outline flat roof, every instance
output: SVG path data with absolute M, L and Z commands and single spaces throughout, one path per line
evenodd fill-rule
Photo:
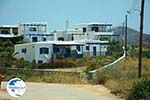
M 51 45 L 55 44 L 53 45 L 59 45 L 63 46 L 67 45 L 65 46 L 70 45 L 85 45 L 87 43 L 98 44 L 109 43 L 109 41 L 105 41 L 95 40 L 80 40 L 76 41 L 46 41 L 36 42 L 28 43 L 20 44 L 16 44 L 16 46 L 20 46 L 29 45 L 44 44 L 53 44 Z
M 105 41 L 95 40 L 91 40 L 85 39 L 87 40 L 79 40 L 80 42 L 89 43 L 109 43 L 109 41 Z
M 96 32 L 93 34 L 98 35 L 113 35 L 115 33 L 111 32 Z
M 83 32 L 81 30 L 73 29 L 67 29 L 67 31 L 65 30 L 56 30 L 52 31 L 52 33 L 57 32 L 55 33 L 60 32 L 67 32 L 69 34 L 72 32 Z
M 84 43 L 75 41 L 58 41 L 53 44 L 57 45 L 84 45 Z
M 77 25 L 95 25 L 93 24 L 101 25 L 112 26 L 112 24 L 108 23 L 100 23 L 96 22 L 93 22 L 89 23 L 81 23 Z
M 17 37 L 17 35 L 9 34 L 0 34 L 0 37 L 3 38 L 12 38 Z
M 47 25 L 47 22 L 28 22 L 26 23 L 18 23 L 21 25 L 25 24 L 25 25 L 29 24 L 28 25 L 34 24 L 38 24 L 36 25 L 41 24 Z
M 16 44 L 16 46 L 22 46 L 27 45 L 31 45 L 44 44 L 48 44 L 61 45 L 84 45 L 84 43 L 83 42 L 75 41 L 43 41 L 39 42 L 35 42 L 29 43 L 20 44 Z
M 5 28 L 18 28 L 18 25 L 0 25 L 0 27 Z

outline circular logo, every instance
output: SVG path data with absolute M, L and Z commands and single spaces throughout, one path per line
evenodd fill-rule
M 10 95 L 14 97 L 18 97 L 24 94 L 25 90 L 26 90 L 26 86 L 24 82 L 24 81 L 19 78 L 14 78 L 10 80 L 9 81 L 7 84 L 7 90 Z

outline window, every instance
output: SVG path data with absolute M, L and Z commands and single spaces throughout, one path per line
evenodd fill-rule
M 99 28 L 97 27 L 95 27 L 95 32 L 99 32 Z
M 89 50 L 89 46 L 86 46 L 86 50 Z
M 95 27 L 93 27 L 92 26 L 91 31 L 94 31 Z
M 73 34 L 71 39 L 73 42 L 74 38 L 74 37 Z
M 37 37 L 32 37 L 32 42 L 37 42 Z
M 86 32 L 86 28 L 84 26 L 83 31 L 84 32 Z
M 64 38 L 62 37 L 58 37 L 58 41 L 64 41 Z
M 42 60 L 38 60 L 38 64 L 42 64 L 44 62 Z
M 36 30 L 36 28 L 34 27 L 30 27 L 30 31 L 35 32 Z
M 21 52 L 24 53 L 28 52 L 27 51 L 26 47 L 25 49 L 24 47 Z
M 1 34 L 9 34 L 9 31 L 7 30 L 3 30 L 2 29 Z
M 40 49 L 40 54 L 49 54 L 49 48 L 43 47 L 41 48 Z
M 46 41 L 46 38 L 43 38 L 43 41 Z
M 80 50 L 80 46 L 79 45 L 76 47 L 79 52 Z
M 92 27 L 92 29 L 90 30 L 97 32 L 99 32 L 99 28 L 97 27 Z

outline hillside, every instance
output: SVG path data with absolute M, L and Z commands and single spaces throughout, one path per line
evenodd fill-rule
M 127 31 L 128 33 L 128 44 L 131 45 L 138 45 L 139 41 L 139 32 L 133 29 L 128 27 Z M 120 27 L 113 28 L 114 34 L 119 34 L 120 36 L 120 42 L 124 36 L 123 31 L 123 27 L 119 26 Z M 143 43 L 150 44 L 150 34 L 145 34 L 144 32 L 143 39 Z

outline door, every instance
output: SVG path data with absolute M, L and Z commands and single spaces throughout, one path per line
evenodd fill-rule
M 96 47 L 93 47 L 93 56 L 96 56 Z
M 70 48 L 66 48 L 65 58 L 66 57 L 71 57 L 71 49 Z
M 37 37 L 32 37 L 32 42 L 37 42 Z

